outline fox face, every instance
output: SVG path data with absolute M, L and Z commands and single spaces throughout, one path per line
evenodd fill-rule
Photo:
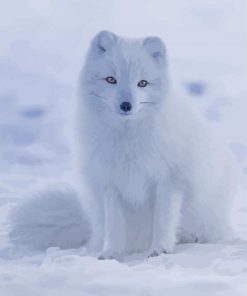
M 96 109 L 108 116 L 112 115 L 118 118 L 131 119 L 144 116 L 157 109 L 162 102 L 166 85 L 166 51 L 162 40 L 157 37 L 150 37 L 143 39 L 136 39 L 130 40 L 121 38 L 110 32 L 103 31 L 96 35 L 92 42 L 84 70 L 82 83 L 88 100 L 93 104 Z

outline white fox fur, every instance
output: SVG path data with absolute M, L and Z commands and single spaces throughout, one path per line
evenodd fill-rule
M 110 32 L 103 31 L 96 36 L 92 42 L 80 80 L 79 117 L 79 133 L 82 155 L 82 171 L 91 187 L 93 201 L 92 208 L 92 232 L 89 245 L 93 250 L 101 252 L 103 257 L 117 257 L 127 253 L 139 252 L 148 249 L 151 255 L 163 252 L 172 252 L 176 241 L 191 242 L 196 241 L 200 242 L 213 241 L 225 238 L 230 233 L 229 216 L 229 203 L 233 193 L 234 182 L 231 164 L 223 148 L 216 145 L 216 140 L 212 139 L 205 128 L 203 121 L 182 98 L 175 95 L 169 87 L 167 55 L 164 43 L 157 37 L 130 40 L 119 37 Z M 120 108 L 121 102 L 131 102 L 132 108 L 127 115 Z M 148 81 L 147 87 L 138 87 L 138 81 Z M 116 83 L 108 83 L 106 77 L 113 77 Z
M 125 39 L 103 30 L 92 41 L 80 79 L 77 135 L 79 139 L 81 176 L 90 187 L 90 202 L 88 206 L 90 213 L 91 234 L 87 245 L 90 252 L 101 255 L 101 258 L 118 258 L 131 253 L 147 251 L 149 255 L 157 255 L 163 252 L 173 252 L 176 242 L 205 242 L 226 239 L 230 234 L 230 202 L 235 189 L 234 172 L 227 153 L 208 132 L 201 117 L 193 111 L 188 102 L 175 95 L 169 85 L 167 55 L 164 43 L 158 37 L 150 37 L 143 39 Z M 88 237 L 88 231 L 78 223 L 78 237 L 73 245 L 67 242 L 73 237 L 64 235 L 65 246 L 77 245 Z M 132 109 L 126 112 L 119 107 L 124 101 L 132 104 Z M 46 247 L 52 241 L 44 236 L 40 237 Z M 148 82 L 146 86 L 137 86 L 143 80 Z M 73 202 L 68 192 L 67 203 Z M 50 200 L 59 195 L 51 193 Z M 72 206 L 70 215 L 75 210 L 80 211 Z M 33 235 L 40 235 L 31 230 Z M 77 216 L 84 215 L 79 211 Z M 84 230 L 86 235 L 79 232 Z
M 78 195 L 69 185 L 57 184 L 55 187 L 53 186 L 34 194 L 22 204 L 14 208 L 10 214 L 10 221 L 11 225 L 10 238 L 15 244 L 20 244 L 28 246 L 34 249 L 44 250 L 49 247 L 72 248 L 77 248 L 83 245 L 88 240 L 90 232 L 90 227 L 82 208 Z

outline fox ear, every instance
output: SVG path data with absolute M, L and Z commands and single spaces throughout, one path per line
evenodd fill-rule
M 96 50 L 97 54 L 99 55 L 103 54 L 111 49 L 114 43 L 116 43 L 117 37 L 114 33 L 107 31 L 101 31 L 94 37 L 93 41 L 93 45 Z
M 149 54 L 156 60 L 158 60 L 165 57 L 166 53 L 166 49 L 164 44 L 162 40 L 160 38 L 156 37 L 148 37 L 144 39 L 143 44 L 143 45 L 148 53 Z

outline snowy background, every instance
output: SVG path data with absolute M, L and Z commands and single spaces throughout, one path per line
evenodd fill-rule
M 120 1 L 106 0 L 102 1 L 90 0 L 0 0 L 0 295 L 6 296 L 107 295 L 142 295 L 146 296 L 167 295 L 216 295 L 233 296 L 244 295 L 247 270 L 246 258 L 247 212 L 247 49 L 247 7 L 244 0 L 163 0 L 130 0 Z M 93 35 L 104 28 L 129 37 L 143 37 L 149 35 L 158 35 L 164 39 L 168 48 L 173 84 L 185 99 L 193 102 L 224 139 L 234 154 L 240 173 L 241 190 L 236 198 L 233 214 L 236 239 L 224 245 L 179 245 L 174 254 L 143 260 L 130 258 L 124 264 L 113 261 L 99 261 L 93 258 L 80 256 L 80 250 L 59 250 L 52 247 L 44 253 L 31 253 L 27 250 L 17 249 L 9 243 L 7 216 L 9 210 L 29 196 L 26 192 L 56 180 L 70 180 L 74 177 L 70 138 L 72 130 L 78 76 L 89 41 Z

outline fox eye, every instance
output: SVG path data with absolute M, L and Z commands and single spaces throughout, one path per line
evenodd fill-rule
M 146 87 L 148 83 L 146 80 L 140 80 L 137 85 L 139 86 L 137 87 Z
M 116 84 L 117 82 L 117 81 L 114 77 L 110 76 L 106 78 L 106 81 L 111 84 Z

